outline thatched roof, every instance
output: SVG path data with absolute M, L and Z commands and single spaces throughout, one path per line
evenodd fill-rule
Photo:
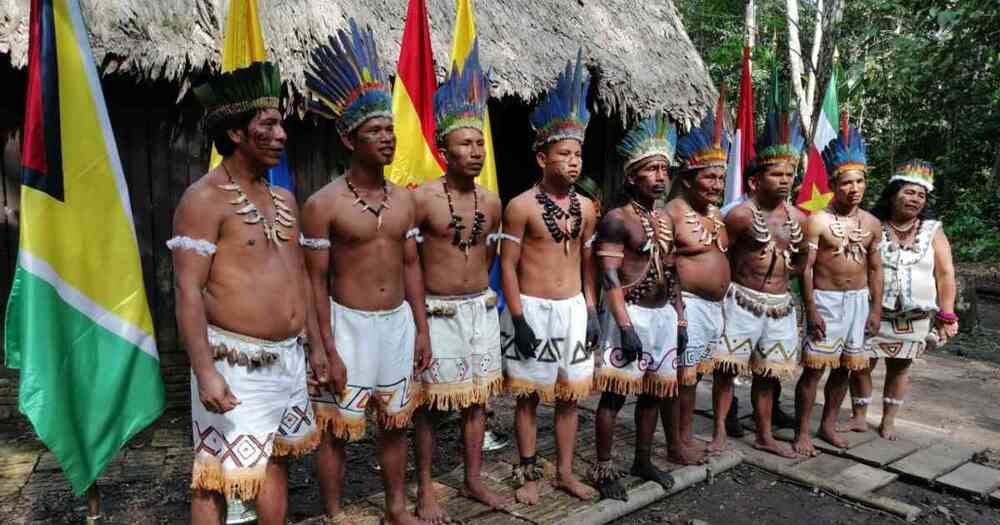
M 530 101 L 552 84 L 563 65 L 583 44 L 588 65 L 598 75 L 597 95 L 602 111 L 643 112 L 661 108 L 679 120 L 697 116 L 710 106 L 716 93 L 701 59 L 687 36 L 672 0 L 478 0 L 476 4 L 482 63 L 493 68 L 493 96 L 514 95 Z M 183 83 L 205 68 L 218 68 L 228 0 L 80 0 L 96 57 L 106 73 L 119 71 L 145 78 L 165 78 Z M 348 15 L 373 27 L 383 60 L 393 66 L 398 58 L 407 0 L 366 0 L 360 3 L 337 0 L 259 0 L 260 14 L 270 57 L 281 66 L 294 91 L 301 92 L 308 50 L 338 28 L 345 27 Z M 23 67 L 26 61 L 28 8 L 27 0 L 0 0 L 0 54 L 8 54 L 15 67 Z M 428 0 L 433 45 L 440 75 L 447 64 L 455 5 L 454 0 Z

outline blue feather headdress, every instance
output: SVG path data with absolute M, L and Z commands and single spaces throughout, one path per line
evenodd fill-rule
M 663 155 L 669 164 L 673 163 L 678 137 L 676 129 L 669 121 L 665 114 L 657 113 L 651 117 L 644 119 L 628 132 L 616 149 L 624 160 L 624 168 L 626 172 L 633 166 L 642 161 L 656 155 Z
M 934 168 L 930 163 L 920 160 L 913 159 L 897 166 L 889 182 L 899 180 L 923 186 L 927 192 L 932 192 L 934 188 Z
M 436 139 L 440 142 L 451 132 L 461 128 L 470 128 L 482 131 L 484 116 L 489 95 L 489 86 L 488 75 L 484 74 L 479 61 L 477 37 L 460 73 L 457 63 L 454 63 L 450 74 L 438 88 L 434 95 L 434 109 L 436 128 Z
M 689 132 L 677 141 L 677 153 L 683 159 L 685 168 L 690 170 L 714 167 L 726 167 L 730 145 L 729 135 L 724 125 L 724 93 L 721 93 L 715 113 L 709 112 L 704 118 L 701 124 L 692 128 Z
M 867 173 L 867 161 L 866 146 L 863 139 L 857 129 L 848 125 L 847 115 L 846 111 L 841 114 L 840 132 L 839 136 L 830 142 L 821 154 L 829 177 L 835 179 L 845 172 L 851 170 L 857 170 Z
M 387 80 L 380 66 L 373 34 L 369 26 L 365 32 L 360 31 L 354 19 L 349 20 L 351 35 L 342 30 L 338 31 L 339 40 L 330 35 L 328 44 L 317 47 L 311 54 L 311 69 L 305 72 L 307 87 L 313 96 L 309 104 L 310 110 L 327 118 L 337 119 L 338 132 L 348 134 L 369 119 L 377 117 L 392 117 L 392 100 Z
M 566 68 L 559 76 L 555 87 L 547 93 L 545 98 L 530 115 L 530 122 L 537 135 L 533 147 L 536 151 L 546 144 L 565 139 L 575 139 L 583 143 L 585 136 L 585 131 L 591 115 L 585 106 L 590 80 L 589 75 L 584 68 L 582 58 L 582 49 L 579 49 L 575 66 L 569 61 Z
M 790 164 L 794 167 L 798 165 L 801 158 L 806 138 L 802 135 L 799 114 L 786 111 L 777 111 L 772 109 L 767 115 L 764 129 L 757 140 L 755 146 L 756 154 L 752 165 L 756 168 L 769 165 L 782 164 Z

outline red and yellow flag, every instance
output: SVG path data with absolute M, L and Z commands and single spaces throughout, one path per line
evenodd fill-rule
M 446 165 L 435 144 L 435 126 L 433 106 L 433 98 L 436 87 L 428 18 L 424 0 L 410 0 L 408 8 L 394 86 L 392 106 L 397 142 L 394 160 L 386 169 L 385 174 L 387 179 L 396 184 L 411 187 L 436 178 L 443 174 Z

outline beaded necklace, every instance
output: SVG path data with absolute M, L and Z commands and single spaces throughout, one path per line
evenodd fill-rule
M 570 205 L 568 211 L 561 208 L 542 190 L 540 186 L 536 185 L 536 200 L 543 207 L 542 218 L 551 236 L 556 243 L 563 243 L 565 253 L 569 255 L 569 244 L 570 240 L 579 238 L 582 227 L 582 214 L 580 202 L 573 186 L 569 190 Z M 563 219 L 567 220 L 568 230 L 561 228 L 556 221 Z
M 264 182 L 275 209 L 275 217 L 273 221 L 268 220 L 260 211 L 256 205 L 250 201 L 248 197 L 230 173 L 226 164 L 221 163 L 229 183 L 217 186 L 222 190 L 236 193 L 237 197 L 229 202 L 230 205 L 241 206 L 236 212 L 237 215 L 245 216 L 242 221 L 247 224 L 261 224 L 266 238 L 271 243 L 286 242 L 290 238 L 282 228 L 292 228 L 295 223 L 295 219 L 291 211 L 284 202 L 284 198 L 276 193 L 266 181 Z
M 462 239 L 462 231 L 467 227 L 462 224 L 463 218 L 455 211 L 452 198 L 447 181 L 442 180 L 443 187 L 447 200 L 451 217 L 448 228 L 453 230 L 452 244 L 464 252 L 466 259 L 469 257 L 469 249 L 473 246 L 477 244 L 479 237 L 482 233 L 485 222 L 485 215 L 480 211 L 478 199 L 478 192 L 474 187 L 473 192 L 474 204 L 473 225 L 468 239 Z

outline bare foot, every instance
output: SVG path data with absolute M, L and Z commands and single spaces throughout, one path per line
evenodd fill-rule
M 702 440 L 691 438 L 682 441 L 682 446 L 685 448 L 690 449 L 702 454 L 706 453 L 706 445 Z
M 570 495 L 585 501 L 593 500 L 599 495 L 593 488 L 583 483 L 575 476 L 571 474 L 567 476 L 557 475 L 556 480 L 553 481 L 553 486 L 558 489 L 562 490 Z
M 538 504 L 539 499 L 539 481 L 526 481 L 522 486 L 515 491 L 515 500 L 523 504 L 530 505 Z
M 396 512 L 387 511 L 382 523 L 396 525 L 426 525 L 427 522 L 408 512 L 404 509 Z
M 706 453 L 711 456 L 717 455 L 727 449 L 727 439 L 726 432 L 723 431 L 714 435 L 712 441 L 708 445 L 706 449 Z
M 792 444 L 792 448 L 797 453 L 809 457 L 813 457 L 817 455 L 817 452 L 808 434 L 803 433 L 796 436 Z
M 821 425 L 817 436 L 821 439 L 840 449 L 847 449 L 849 444 L 847 440 L 843 438 L 834 430 L 832 430 L 828 427 Z
M 667 491 L 671 490 L 674 485 L 675 481 L 671 474 L 660 469 L 651 463 L 647 463 L 641 464 L 637 463 L 633 463 L 630 473 L 642 479 L 657 483 Z
M 798 454 L 790 448 L 780 443 L 772 437 L 766 438 L 757 437 L 757 438 L 753 446 L 757 449 L 775 454 L 782 457 L 792 459 L 798 457 Z
M 669 450 L 668 455 L 668 460 L 673 463 L 681 465 L 697 465 L 705 462 L 704 456 L 705 456 L 704 450 L 700 450 L 697 448 L 684 446 L 686 447 L 674 447 Z
M 868 425 L 865 419 L 860 417 L 851 417 L 847 422 L 836 427 L 836 432 L 864 432 L 868 431 Z
M 500 510 L 507 510 L 510 504 L 509 498 L 502 496 L 491 490 L 480 480 L 475 482 L 466 482 L 462 491 L 463 496 L 477 501 L 493 509 Z
M 880 426 L 878 431 L 881 437 L 887 440 L 893 441 L 897 440 L 894 420 L 885 418 L 883 418 Z
M 417 504 L 417 514 L 419 518 L 432 525 L 440 525 L 451 521 L 444 510 L 437 501 L 436 494 L 433 488 L 429 487 L 425 489 L 421 487 L 418 491 Z

